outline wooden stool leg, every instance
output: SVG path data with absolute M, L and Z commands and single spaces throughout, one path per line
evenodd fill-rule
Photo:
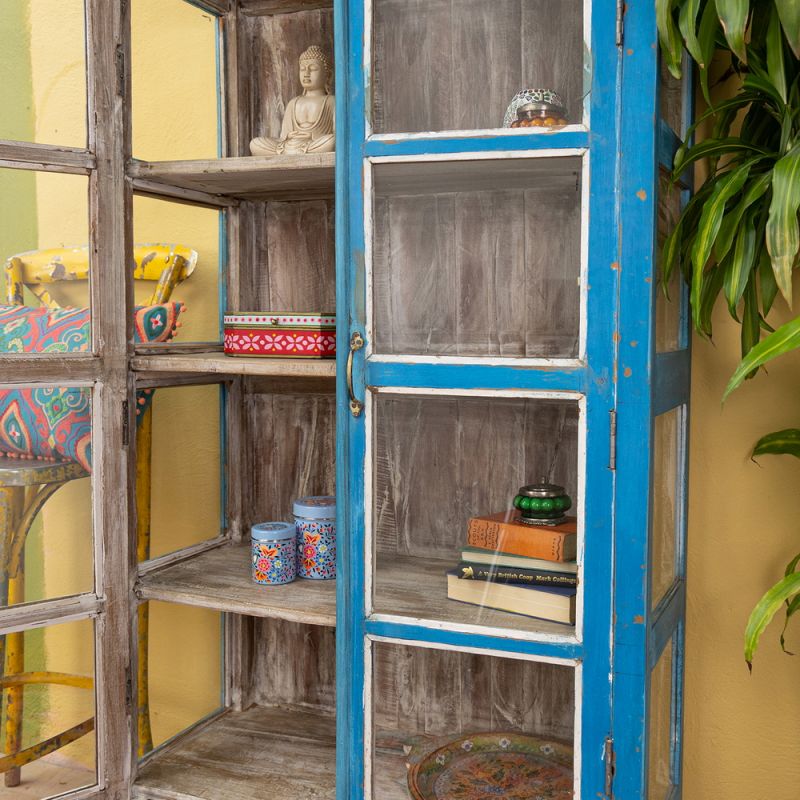
M 138 422 L 136 443 L 137 461 L 136 467 L 137 479 L 136 494 L 137 516 L 137 555 L 139 563 L 150 558 L 151 526 L 151 482 L 152 403 Z M 153 749 L 149 707 L 148 647 L 149 641 L 149 603 L 143 603 L 138 608 L 138 639 L 137 656 L 138 702 L 137 728 L 138 734 L 138 754 L 140 758 Z
M 3 535 L 4 549 L 2 561 L 2 592 L 4 605 L 14 605 L 24 602 L 24 557 L 20 558 L 19 567 L 15 575 L 9 575 L 9 561 L 15 542 L 15 537 L 20 534 L 18 529 L 23 513 L 25 490 L 20 487 L 3 487 L 0 491 L 0 501 L 4 528 Z M 8 687 L 4 693 L 6 718 L 5 723 L 5 751 L 8 755 L 17 753 L 21 747 L 23 711 L 23 686 Z M 24 672 L 24 633 L 11 633 L 4 637 L 1 662 L 6 676 Z M 21 781 L 21 771 L 19 767 L 13 767 L 4 774 L 5 787 L 17 787 Z
M 6 742 L 5 749 L 7 754 L 16 754 L 22 748 L 23 708 L 23 686 L 11 686 L 6 689 Z M 12 675 L 24 672 L 24 632 L 7 634 L 5 675 Z M 24 556 L 22 556 L 19 573 L 9 581 L 9 605 L 24 603 Z M 5 773 L 5 787 L 19 786 L 21 781 L 21 768 L 14 767 Z

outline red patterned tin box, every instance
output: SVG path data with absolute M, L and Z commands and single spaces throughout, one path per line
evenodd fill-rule
M 303 358 L 326 358 L 335 357 L 336 350 L 335 315 L 317 312 L 305 313 L 265 312 L 243 312 L 224 315 L 224 350 L 228 355 Z

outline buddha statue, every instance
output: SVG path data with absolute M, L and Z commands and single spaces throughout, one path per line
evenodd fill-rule
M 331 65 L 319 46 L 311 46 L 299 58 L 299 77 L 304 93 L 291 99 L 286 107 L 279 138 L 258 137 L 249 142 L 252 155 L 269 156 L 287 154 L 321 153 L 335 151 L 335 97 L 330 93 Z

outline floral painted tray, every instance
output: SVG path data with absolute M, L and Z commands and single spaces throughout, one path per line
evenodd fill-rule
M 573 747 L 560 742 L 514 733 L 484 733 L 461 737 L 411 761 L 409 765 L 408 782 L 410 792 L 414 800 L 485 800 L 496 796 L 505 800 L 571 800 L 573 796 Z

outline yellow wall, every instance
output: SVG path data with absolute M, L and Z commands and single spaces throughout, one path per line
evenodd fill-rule
M 215 27 L 210 16 L 179 1 L 134 0 L 132 11 L 135 45 L 134 57 L 134 154 L 146 158 L 214 157 L 217 151 Z M 4 76 L 16 75 L 19 80 L 0 81 L 5 116 L 18 120 L 15 128 L 3 122 L 2 136 L 41 142 L 85 146 L 85 66 L 82 0 L 17 0 L 3 5 L 1 63 Z M 154 408 L 153 552 L 162 553 L 219 534 L 219 405 L 216 388 L 189 388 L 156 393 Z M 217 707 L 220 699 L 220 620 L 215 613 L 155 603 L 151 611 L 151 702 L 154 739 L 160 742 Z M 88 183 L 85 177 L 0 170 L 3 217 L 2 257 L 27 249 L 86 243 L 88 236 Z M 137 241 L 179 241 L 199 250 L 198 267 L 189 281 L 175 290 L 174 298 L 185 302 L 187 310 L 180 340 L 217 340 L 219 216 L 215 211 L 138 198 L 134 202 L 134 236 Z M 44 583 L 31 600 L 93 589 L 90 481 L 81 479 L 66 486 L 47 503 L 42 515 L 43 533 L 29 539 L 29 561 L 43 549 Z M 90 675 L 93 670 L 91 625 L 71 623 L 46 630 L 43 654 L 48 668 Z M 90 693 L 54 688 L 43 703 L 28 705 L 28 717 L 37 716 L 38 727 L 49 735 L 92 715 Z M 92 737 L 86 737 L 58 752 L 57 760 L 88 765 L 94 761 Z M 53 292 L 64 303 L 87 304 L 86 288 Z M 136 291 L 140 303 L 149 292 L 145 288 Z M 103 264 L 92 264 L 95 275 Z
M 800 464 L 787 458 L 763 458 L 759 467 L 748 460 L 749 447 L 763 432 L 800 423 L 797 378 L 800 358 L 785 359 L 734 394 L 723 411 L 718 400 L 738 358 L 738 329 L 720 308 L 715 318 L 715 344 L 694 341 L 691 429 L 691 479 L 685 735 L 685 800 L 794 800 L 800 792 L 800 760 L 797 756 L 797 721 L 800 717 L 799 662 L 778 652 L 776 625 L 768 631 L 758 655 L 753 676 L 749 676 L 742 657 L 742 631 L 750 608 L 800 546 L 797 533 L 800 514 Z M 133 3 L 135 155 L 148 158 L 204 157 L 216 153 L 216 112 L 213 99 L 214 51 L 208 16 L 177 1 L 137 0 Z M 218 698 L 218 619 L 213 615 L 163 605 L 154 609 L 152 659 L 155 737 L 162 738 L 206 712 Z M 5 107 L 29 115 L 32 106 L 23 99 L 28 91 L 36 98 L 36 139 L 81 143 L 79 52 L 64 45 L 65 29 L 74 35 L 76 19 L 65 0 L 30 0 L 34 15 L 31 29 L 33 84 L 17 83 L 17 95 L 6 100 L 10 83 L 0 82 Z M 155 201 L 136 201 L 136 239 L 175 238 L 200 250 L 198 273 L 177 294 L 190 305 L 185 339 L 213 337 L 216 303 L 217 228 L 206 211 L 166 205 Z M 45 522 L 49 589 L 60 591 L 59 576 L 91 575 L 87 556 L 80 557 L 88 528 L 88 495 L 83 481 L 67 488 L 48 507 Z M 63 179 L 40 177 L 37 186 L 38 204 L 35 219 L 29 209 L 13 230 L 38 231 L 39 246 L 85 240 L 85 199 Z M 197 445 L 206 462 L 217 447 L 213 423 L 169 441 L 167 430 L 194 412 L 211 417 L 204 394 L 197 403 L 188 388 L 173 406 L 165 396 L 156 441 L 173 449 Z M 170 474 L 183 478 L 181 465 L 191 465 L 193 451 L 160 453 L 155 517 L 162 520 L 169 497 Z M 170 535 L 177 544 L 216 533 L 215 508 L 207 507 L 201 524 L 175 518 L 175 530 L 157 532 L 159 550 L 170 549 Z M 207 495 L 211 476 L 188 475 L 181 501 L 185 507 Z M 47 639 L 51 654 L 77 653 L 75 642 L 53 632 Z M 85 654 L 63 668 L 87 668 Z M 800 649 L 800 636 L 794 631 L 789 641 Z M 181 631 L 180 647 L 173 646 L 175 631 Z

